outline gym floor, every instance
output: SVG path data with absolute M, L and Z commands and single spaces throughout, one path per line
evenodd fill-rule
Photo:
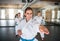
M 19 39 L 19 37 L 16 37 L 15 34 L 15 27 L 13 26 L 0 26 L 0 41 L 18 41 Z M 44 41 L 60 41 L 60 26 L 59 26 L 55 24 L 56 25 L 53 24 L 51 25 L 46 25 L 46 26 L 48 29 L 50 33 L 49 35 L 45 35 L 45 37 Z M 39 41 L 42 41 L 40 36 L 39 33 L 38 33 L 36 37 Z M 50 22 L 49 24 L 51 24 Z

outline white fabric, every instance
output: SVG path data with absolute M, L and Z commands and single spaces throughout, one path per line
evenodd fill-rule
M 32 20 L 32 18 L 30 21 L 26 22 L 25 18 L 24 21 L 23 19 L 19 25 L 18 24 L 19 29 L 17 29 L 22 31 L 22 33 L 21 37 L 25 39 L 30 39 L 34 38 L 37 34 L 38 31 L 39 33 L 39 24 L 35 24 Z
M 42 32 L 40 32 L 41 37 L 42 41 L 44 37 L 44 33 Z
M 32 19 L 35 20 L 40 24 L 46 25 L 45 24 L 45 20 L 41 17 L 43 16 L 36 16 Z
M 40 24 L 45 25 L 45 22 L 43 18 L 41 17 L 43 16 L 35 16 L 33 20 L 35 20 Z M 44 38 L 44 33 L 40 31 L 39 34 L 40 32 L 41 38 Z
M 18 27 L 19 22 L 20 24 L 21 18 L 15 18 L 15 32 L 17 36 L 18 32 L 17 34 Z

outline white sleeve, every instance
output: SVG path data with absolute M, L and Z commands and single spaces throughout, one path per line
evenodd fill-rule
M 19 21 L 17 20 L 19 19 L 15 18 L 15 22 Z
M 40 32 L 39 29 L 39 25 L 41 24 L 34 24 L 33 27 L 36 32 Z
M 37 19 L 37 16 L 36 16 L 32 19 L 35 20 Z
M 45 25 L 45 21 L 46 20 L 42 19 L 42 24 Z
M 21 30 L 22 29 L 21 24 L 20 22 L 17 27 L 19 28 L 16 29 Z

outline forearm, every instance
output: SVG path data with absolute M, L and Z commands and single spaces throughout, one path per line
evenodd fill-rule
M 21 36 L 22 35 L 22 31 L 20 30 L 18 30 L 18 35 Z
M 46 33 L 44 34 L 49 34 L 49 30 L 45 27 L 46 26 L 40 25 L 39 29 L 40 31 Z

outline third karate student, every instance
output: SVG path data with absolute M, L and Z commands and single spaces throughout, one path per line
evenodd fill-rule
M 37 21 L 40 25 L 45 25 L 45 21 L 42 16 L 42 14 L 39 10 L 37 13 L 37 17 L 36 15 L 33 19 Z M 44 36 L 44 32 L 39 31 L 41 32 L 40 33 L 42 39 L 43 41 Z

